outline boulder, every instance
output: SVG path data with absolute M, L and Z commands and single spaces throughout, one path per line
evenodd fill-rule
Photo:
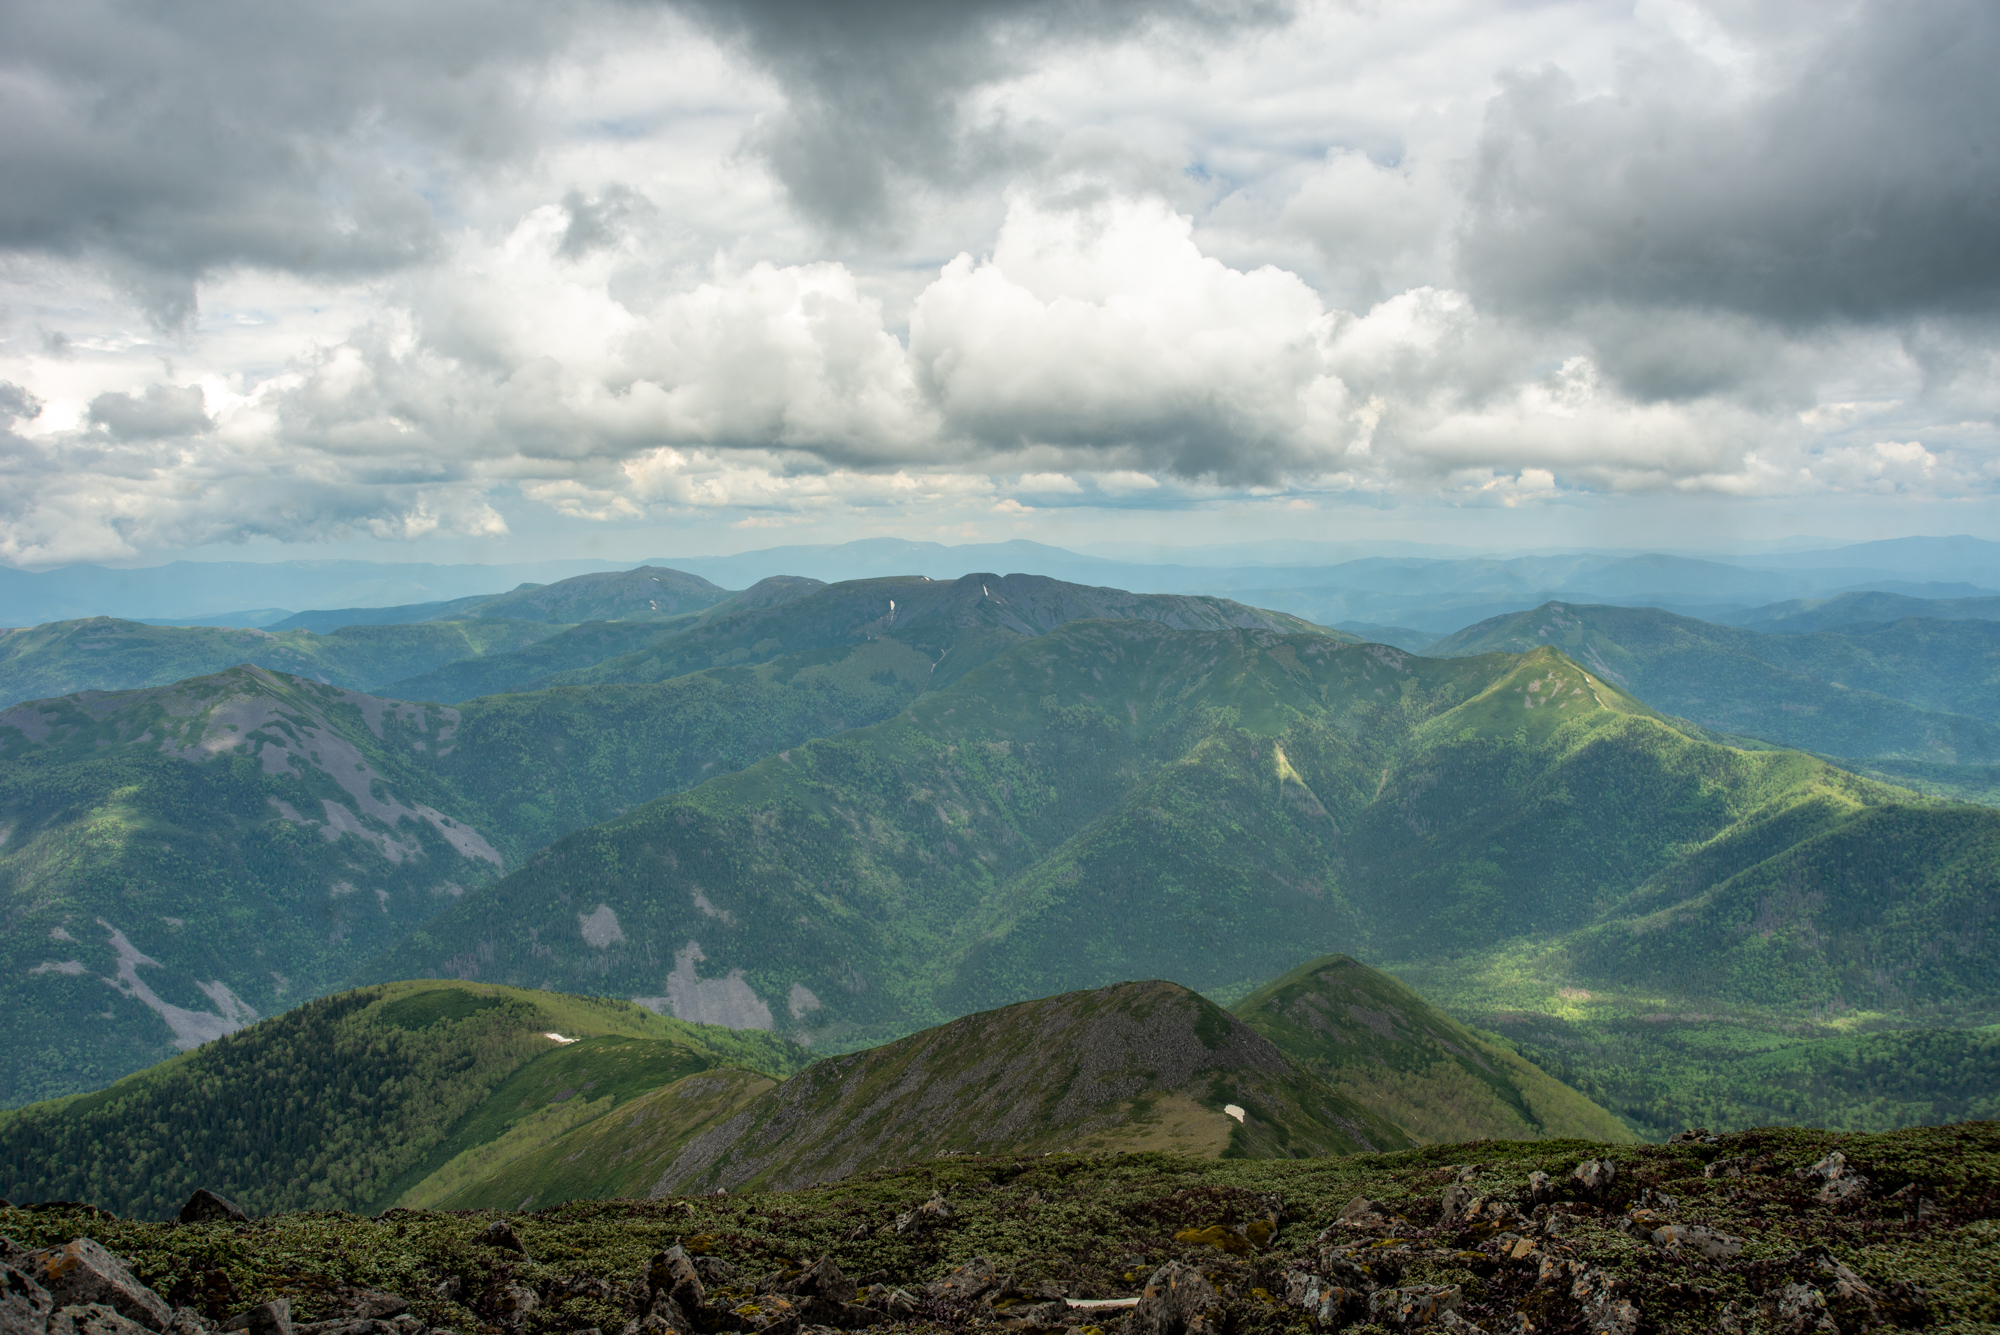
M 1738 1256 L 1745 1246 L 1743 1239 L 1700 1225 L 1672 1223 L 1653 1230 L 1651 1236 L 1653 1242 L 1669 1252 L 1698 1255 L 1709 1260 L 1720 1260 Z
M 1221 1300 L 1213 1287 L 1199 1270 L 1176 1261 L 1160 1267 L 1149 1279 L 1125 1324 L 1126 1335 L 1198 1335 L 1220 1327 Z
M 919 1232 L 932 1227 L 947 1225 L 955 1221 L 955 1212 L 941 1192 L 935 1194 L 921 1205 L 898 1216 L 894 1224 L 894 1231 L 900 1234 Z
M 1336 1225 L 1350 1228 L 1377 1229 L 1388 1228 L 1392 1222 L 1387 1207 L 1380 1203 L 1358 1195 L 1349 1201 L 1336 1216 Z
M 1639 1325 L 1640 1315 L 1635 1305 L 1623 1295 L 1623 1285 L 1601 1269 L 1589 1268 L 1577 1277 L 1571 1286 L 1570 1295 L 1581 1307 L 1586 1329 L 1593 1335 L 1634 1335 Z
M 1674 1133 L 1669 1137 L 1667 1143 L 1671 1145 L 1684 1144 L 1713 1144 L 1718 1142 L 1718 1138 L 1706 1129 L 1697 1127 Z
M 52 1295 L 29 1274 L 11 1264 L 0 1262 L 0 1335 L 41 1335 L 48 1330 L 50 1319 L 58 1310 L 58 1305 Z
M 646 1285 L 651 1293 L 668 1297 L 688 1314 L 697 1311 L 706 1304 L 706 1289 L 698 1269 L 684 1247 L 678 1244 L 652 1257 L 646 1272 Z
M 1571 1176 L 1589 1192 L 1596 1193 L 1606 1190 L 1617 1177 L 1617 1165 L 1609 1159 L 1587 1159 L 1578 1164 Z
M 251 1335 L 295 1335 L 288 1298 L 276 1298 L 254 1307 L 224 1323 L 223 1331 L 244 1331 Z
M 1811 1166 L 1796 1170 L 1795 1176 L 1798 1180 L 1807 1182 L 1818 1181 L 1823 1184 L 1814 1198 L 1824 1204 L 1834 1205 L 1865 1196 L 1871 1187 L 1869 1179 L 1850 1166 L 1843 1153 L 1837 1150 L 1829 1153 Z
M 1837 1327 L 1828 1311 L 1824 1296 L 1819 1290 L 1808 1285 L 1794 1282 L 1765 1295 L 1759 1306 L 1759 1315 L 1766 1326 L 1788 1335 L 1837 1335 Z
M 909 1321 L 915 1319 L 921 1309 L 920 1301 L 916 1296 L 900 1288 L 891 1290 L 883 1302 L 883 1310 L 895 1321 Z
M 1477 1198 L 1477 1193 L 1461 1179 L 1446 1186 L 1441 1197 L 1441 1224 L 1450 1224 L 1462 1218 L 1468 1206 Z
M 234 1203 L 205 1187 L 194 1192 L 180 1209 L 177 1219 L 180 1224 L 198 1224 L 214 1222 L 248 1222 L 247 1213 Z
M 121 1260 L 87 1237 L 26 1255 L 24 1267 L 60 1306 L 103 1305 L 151 1331 L 164 1332 L 173 1319 L 173 1308 L 155 1292 L 138 1281 Z
M 524 1247 L 510 1226 L 503 1220 L 496 1220 L 481 1231 L 477 1238 L 478 1243 L 491 1248 L 509 1251 L 526 1256 Z
M 975 1301 L 989 1291 L 1002 1286 L 1002 1277 L 997 1274 L 991 1262 L 983 1257 L 975 1257 L 944 1276 L 925 1285 L 923 1292 L 925 1297 L 937 1301 Z
M 149 1328 L 131 1320 L 110 1305 L 99 1303 L 65 1306 L 52 1317 L 49 1328 L 51 1332 L 65 1328 L 75 1335 L 145 1335 Z
M 1368 1316 L 1371 1321 L 1394 1328 L 1413 1330 L 1437 1324 L 1447 1313 L 1454 1312 L 1463 1301 L 1462 1290 L 1457 1286 L 1419 1285 L 1379 1290 L 1368 1298 Z
M 1542 1204 L 1553 1200 L 1555 1193 L 1553 1181 L 1548 1173 L 1538 1170 L 1529 1175 L 1526 1194 L 1530 1204 Z

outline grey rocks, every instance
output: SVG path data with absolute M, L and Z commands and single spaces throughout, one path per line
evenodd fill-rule
M 1178 1262 L 1171 1262 L 1156 1271 L 1147 1282 L 1137 1305 L 1128 1316 L 1125 1327 L 1126 1335 L 1221 1335 L 1223 1312 L 1220 1296 L 1198 1269 Z
M 129 1321 L 151 1331 L 165 1332 L 175 1316 L 170 1305 L 152 1290 L 139 1282 L 123 1262 L 93 1240 L 77 1239 L 57 1247 L 27 1253 L 22 1268 L 63 1307 L 102 1305 Z
M 1578 1164 L 1570 1176 L 1587 1191 L 1594 1194 L 1601 1193 L 1609 1188 L 1617 1176 L 1617 1165 L 1609 1159 L 1588 1159 Z
M 935 1227 L 945 1226 L 955 1222 L 956 1213 L 941 1193 L 936 1193 L 923 1204 L 898 1216 L 892 1227 L 897 1234 L 919 1233 Z
M 1837 1150 L 1829 1153 L 1816 1163 L 1796 1171 L 1795 1178 L 1804 1182 L 1819 1181 L 1822 1185 L 1814 1198 L 1822 1204 L 1835 1205 L 1866 1197 L 1870 1189 L 1870 1180 L 1850 1166 L 1844 1154 Z
M 189 1225 L 216 1222 L 234 1223 L 247 1222 L 248 1214 L 234 1203 L 206 1188 L 196 1190 L 182 1207 L 177 1217 L 179 1223 Z

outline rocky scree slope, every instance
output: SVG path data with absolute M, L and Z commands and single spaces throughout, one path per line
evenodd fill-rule
M 1164 1154 L 955 1157 L 806 1190 L 585 1203 L 529 1214 L 395 1212 L 376 1219 L 314 1213 L 183 1225 L 119 1219 L 86 1207 L 0 1210 L 0 1231 L 25 1250 L 87 1238 L 102 1244 L 196 1335 L 282 1298 L 295 1322 L 350 1318 L 372 1297 L 378 1317 L 408 1307 L 375 1335 L 483 1328 L 532 1335 L 619 1329 L 788 1330 L 807 1322 L 951 1332 L 1066 1329 L 1139 1335 L 1354 1330 L 1757 1331 L 1845 1334 L 1904 1328 L 1973 1333 L 2000 1320 L 1995 1220 L 2000 1217 L 2000 1138 L 1988 1123 L 1856 1137 L 1783 1129 L 1608 1150 L 1562 1142 L 1489 1142 L 1317 1160 L 1203 1160 Z M 1121 1299 L 1129 1309 L 1074 1306 L 1073 1300 Z

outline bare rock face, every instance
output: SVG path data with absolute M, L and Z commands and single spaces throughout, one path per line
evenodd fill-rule
M 924 1296 L 933 1300 L 974 1302 L 989 1291 L 1002 1286 L 1002 1277 L 997 1274 L 990 1260 L 983 1257 L 975 1257 L 942 1277 L 924 1286 Z
M 1823 1185 L 1814 1198 L 1823 1204 L 1835 1205 L 1867 1196 L 1871 1186 L 1870 1180 L 1849 1165 L 1844 1154 L 1836 1149 L 1811 1166 L 1796 1171 L 1795 1177 L 1804 1182 L 1820 1181 Z
M 94 1303 L 68 1306 L 54 1314 L 48 1328 L 52 1335 L 65 1329 L 75 1335 L 144 1335 L 148 1328 L 132 1321 L 108 1305 Z
M 39 1335 L 48 1330 L 51 1318 L 59 1309 L 51 1294 L 31 1276 L 12 1264 L 0 1263 L 0 1335 Z
M 180 1210 L 177 1219 L 180 1224 L 197 1224 L 215 1222 L 248 1222 L 247 1213 L 234 1203 L 206 1188 L 196 1190 Z
M 1367 1313 L 1372 1321 L 1395 1328 L 1414 1330 L 1436 1325 L 1448 1314 L 1454 1314 L 1463 1301 L 1459 1286 L 1411 1285 L 1405 1287 L 1381 1290 L 1369 1296 Z
M 1608 1159 L 1593 1159 L 1581 1162 L 1572 1172 L 1572 1177 L 1590 1193 L 1600 1193 L 1609 1188 L 1617 1174 L 1616 1164 Z
M 25 1269 L 62 1307 L 98 1304 L 151 1331 L 165 1332 L 173 1320 L 173 1308 L 154 1291 L 137 1281 L 124 1262 L 87 1237 L 27 1255 Z
M 1222 1307 L 1219 1295 L 1199 1270 L 1178 1262 L 1171 1262 L 1156 1271 L 1148 1281 L 1137 1304 L 1125 1323 L 1125 1335 L 1202 1335 L 1207 1331 L 1220 1329 Z

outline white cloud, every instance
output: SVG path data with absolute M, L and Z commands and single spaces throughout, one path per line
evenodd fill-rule
M 0 377 L 40 402 L 0 442 L 0 559 L 41 565 L 256 538 L 499 536 L 524 516 L 555 534 L 693 515 L 752 525 L 1042 523 L 1078 507 L 1133 511 L 1335 493 L 1528 507 L 1593 495 L 1976 497 L 1995 486 L 2000 350 L 1990 256 L 1960 243 L 1989 231 L 1997 155 L 1962 152 L 1991 90 L 1887 74 L 1891 60 L 1958 70 L 2000 41 L 1989 15 L 1856 4 L 1804 33 L 1769 6 L 1542 4 L 1504 12 L 1451 0 L 1387 9 L 1304 2 L 1287 24 L 1202 5 L 1108 11 L 1094 26 L 1049 6 L 951 9 L 923 32 L 867 27 L 883 44 L 842 67 L 768 6 L 658 12 L 452 0 L 459 19 L 487 22 L 462 85 L 434 86 L 445 20 L 401 18 L 379 30 L 320 9 L 231 35 L 219 56 L 239 64 L 203 82 L 193 28 L 112 29 L 100 7 L 69 12 L 57 42 L 21 48 L 12 96 L 74 146 L 109 143 L 87 115 L 120 80 L 163 68 L 161 134 L 233 124 L 226 172 L 192 139 L 141 172 L 127 143 L 92 167 L 34 157 L 22 170 L 51 188 L 48 226 L 0 223 Z M 320 34 L 328 68 L 303 72 L 285 45 L 294 29 Z M 912 51 L 936 57 L 922 77 L 875 78 Z M 379 68 L 376 113 L 349 79 Z M 1950 51 L 1923 45 L 1941 22 L 1960 36 Z M 197 284 L 201 320 L 173 327 Z M 275 142 L 301 155 L 259 167 Z M 92 233 L 109 200 L 123 222 Z M 893 128 L 915 106 L 935 123 Z

